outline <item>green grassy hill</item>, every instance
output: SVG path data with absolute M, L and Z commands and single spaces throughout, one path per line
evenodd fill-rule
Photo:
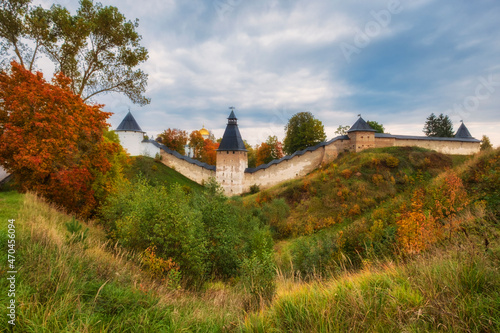
M 141 266 L 141 256 L 109 242 L 103 229 L 93 222 L 77 222 L 32 194 L 0 193 L 0 242 L 2 249 L 0 260 L 7 263 L 7 219 L 16 218 L 17 312 L 16 332 L 175 332 L 179 331 L 216 332 L 337 332 L 388 332 L 392 331 L 499 332 L 500 326 L 500 150 L 486 152 L 472 158 L 451 157 L 419 149 L 392 148 L 372 150 L 357 154 L 345 154 L 333 163 L 305 177 L 234 201 L 235 205 L 273 227 L 278 270 L 277 293 L 270 303 L 262 303 L 258 311 L 247 306 L 245 291 L 240 289 L 237 280 L 208 282 L 198 291 L 181 290 L 152 275 Z M 146 178 L 159 180 L 157 171 L 164 166 L 148 158 L 133 162 Z M 2 266 L 0 288 L 7 291 L 6 269 Z M 0 303 L 8 304 L 6 293 L 1 293 Z M 169 182 L 180 178 L 175 172 Z M 133 177 L 139 171 L 126 171 Z M 2 320 L 0 327 L 8 327 Z
M 202 186 L 184 176 L 173 169 L 165 165 L 158 160 L 149 157 L 141 156 L 131 157 L 131 163 L 124 171 L 125 175 L 129 180 L 133 181 L 137 180 L 137 177 L 141 176 L 149 180 L 153 184 L 157 184 L 170 185 L 176 183 L 180 184 L 182 186 L 186 186 L 196 190 L 201 190 Z

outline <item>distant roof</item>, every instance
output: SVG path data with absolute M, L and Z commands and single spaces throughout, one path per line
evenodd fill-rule
M 372 132 L 376 132 L 376 130 L 375 130 L 368 125 L 363 119 L 361 116 L 358 119 L 351 127 L 348 131 L 348 133 L 358 131 L 363 131 L 368 132 L 366 131 Z
M 237 118 L 232 110 L 228 118 L 228 123 L 221 141 L 219 146 L 218 151 L 247 151 L 237 125 Z
M 472 136 L 467 128 L 462 121 L 461 125 L 457 131 L 454 137 L 457 138 L 472 138 Z
M 117 128 L 116 131 L 130 131 L 143 132 L 133 116 L 132 115 L 130 111 L 128 113 Z

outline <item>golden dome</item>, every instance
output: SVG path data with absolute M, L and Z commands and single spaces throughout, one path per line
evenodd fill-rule
M 204 124 L 203 127 L 200 131 L 199 129 L 199 131 L 202 136 L 209 136 L 210 134 L 208 130 L 204 128 Z

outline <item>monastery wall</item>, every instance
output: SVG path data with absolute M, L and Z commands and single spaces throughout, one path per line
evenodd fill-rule
M 164 164 L 180 173 L 186 177 L 199 184 L 201 184 L 208 181 L 210 177 L 215 177 L 216 175 L 215 170 L 208 169 L 204 167 L 187 161 L 179 158 L 173 155 L 162 149 L 160 151 L 161 158 L 161 162 Z
M 468 155 L 473 154 L 479 152 L 480 148 L 480 142 L 474 142 L 447 140 L 429 140 L 407 139 L 402 139 L 396 138 L 394 141 L 394 146 L 408 146 L 419 147 L 434 150 L 440 153 L 446 154 L 461 155 Z M 376 147 L 379 147 L 378 142 Z
M 323 161 L 325 150 L 323 146 L 313 151 L 308 151 L 301 155 L 294 156 L 292 158 L 259 170 L 252 173 L 245 172 L 245 181 L 244 192 L 248 192 L 250 190 L 250 186 L 257 185 L 262 189 L 268 188 L 283 181 L 302 177 L 319 167 Z

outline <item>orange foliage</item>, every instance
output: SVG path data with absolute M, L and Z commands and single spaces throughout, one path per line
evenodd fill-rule
M 264 142 L 257 148 L 256 156 L 257 162 L 256 161 L 256 166 L 269 163 L 273 160 L 272 153 L 272 147 L 268 144 Z
M 418 253 L 426 249 L 439 238 L 441 231 L 437 225 L 436 220 L 430 213 L 424 211 L 422 198 L 424 198 L 425 193 L 423 189 L 419 189 L 414 192 L 412 199 L 411 208 L 408 212 L 406 208 L 397 221 L 398 229 L 398 241 L 404 252 L 409 254 Z
M 144 252 L 142 257 L 141 262 L 146 269 L 150 273 L 152 277 L 163 277 L 168 274 L 172 270 L 179 271 L 179 265 L 172 260 L 172 258 L 169 258 L 166 260 L 160 257 L 157 257 L 155 253 L 156 246 L 152 246 L 147 248 Z
M 190 134 L 189 139 L 189 145 L 193 150 L 193 156 L 194 158 L 198 158 L 201 156 L 201 152 L 203 148 L 204 144 L 204 140 L 200 132 L 201 131 L 195 130 Z
M 15 178 L 23 191 L 32 190 L 72 212 L 88 217 L 99 203 L 92 188 L 93 181 L 107 172 L 111 167 L 110 157 L 120 151 L 120 145 L 103 139 L 103 134 L 108 125 L 106 121 L 111 113 L 101 112 L 101 105 L 86 105 L 81 98 L 71 92 L 69 79 L 59 73 L 53 80 L 53 84 L 46 82 L 40 72 L 33 74 L 13 61 L 11 73 L 0 72 L 0 156 L 0 162 Z
M 179 129 L 172 129 L 168 128 L 168 129 L 161 133 L 158 137 L 157 141 L 158 141 L 167 147 L 183 155 L 185 154 L 185 146 L 187 142 L 188 138 L 187 132 Z
M 216 163 L 216 151 L 219 147 L 220 143 L 214 142 L 209 139 L 205 139 L 204 141 L 204 145 L 201 151 L 201 156 L 200 161 L 206 163 L 210 165 L 215 165 Z

